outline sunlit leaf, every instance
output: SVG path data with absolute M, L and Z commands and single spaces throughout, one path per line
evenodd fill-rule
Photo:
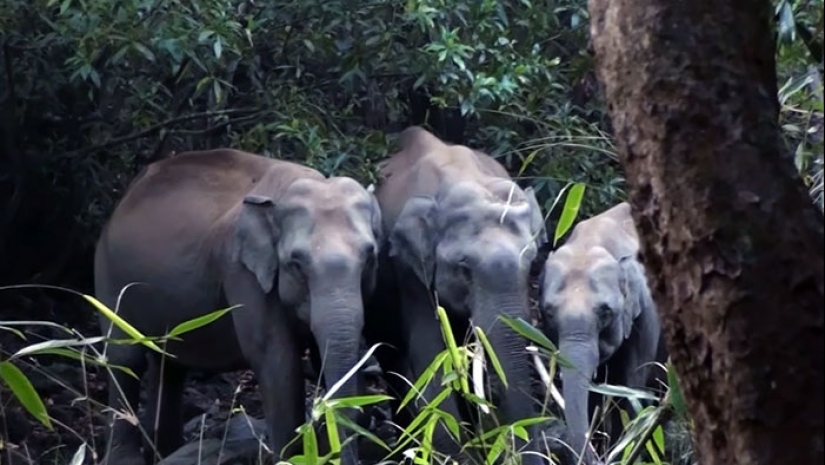
M 587 185 L 580 183 L 576 183 L 571 186 L 567 195 L 564 206 L 559 219 L 554 235 L 554 245 L 567 233 L 574 223 L 578 214 Z
M 330 451 L 334 453 L 340 452 L 341 448 L 341 442 L 338 429 L 335 412 L 333 409 L 327 409 L 324 414 L 328 439 L 329 441 Z
M 394 399 L 393 397 L 381 394 L 374 395 L 366 395 L 331 399 L 326 403 L 331 407 L 336 409 L 339 408 L 351 408 L 360 407 Z
M 462 392 L 470 392 L 469 383 L 467 376 L 467 361 L 460 355 L 456 341 L 445 310 L 440 304 L 437 308 L 437 314 L 441 325 L 441 329 L 444 336 L 448 352 L 460 376 L 459 380 Z
M 180 323 L 167 333 L 166 337 L 171 338 L 176 337 L 207 325 L 217 320 L 229 312 L 233 310 L 241 307 L 241 305 L 236 305 L 226 309 L 218 310 L 202 316 Z
M 658 397 L 647 391 L 640 389 L 636 389 L 624 386 L 604 384 L 595 384 L 590 386 L 590 391 L 609 396 L 631 399 L 658 400 Z
M 556 358 L 559 365 L 572 368 L 572 364 L 561 356 L 556 347 L 540 330 L 521 318 L 514 318 L 504 315 L 498 316 L 503 322 L 509 326 L 515 331 L 532 342 L 551 352 Z
M 95 298 L 84 294 L 83 298 L 90 302 L 94 307 L 111 321 L 126 334 L 152 350 L 168 356 L 173 357 L 171 354 L 167 354 L 162 350 L 153 342 L 149 340 L 139 331 L 102 303 Z
M 303 454 L 307 464 L 313 464 L 318 463 L 318 446 L 315 428 L 311 427 L 302 432 Z
M 49 340 L 38 343 L 32 344 L 21 349 L 14 353 L 8 360 L 13 360 L 25 356 L 33 355 L 45 352 L 52 349 L 92 345 L 105 340 L 105 337 L 98 337 L 83 339 L 63 339 Z
M 85 461 L 87 444 L 84 441 L 78 448 L 70 461 L 69 465 L 83 465 Z

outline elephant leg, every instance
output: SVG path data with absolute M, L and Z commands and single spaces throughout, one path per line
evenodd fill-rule
M 226 301 L 231 304 L 242 304 L 243 308 L 233 311 L 232 317 L 236 336 L 243 355 L 257 377 L 271 450 L 277 459 L 287 459 L 299 451 L 293 446 L 300 445 L 300 440 L 290 443 L 296 436 L 295 429 L 305 422 L 304 376 L 303 363 L 304 345 L 299 342 L 299 335 L 286 309 L 282 308 L 274 294 L 264 295 L 253 274 L 240 267 L 232 267 L 227 274 L 224 286 Z
M 183 445 L 182 397 L 186 375 L 186 369 L 159 354 L 149 354 L 149 384 L 146 410 L 147 428 L 152 444 L 144 443 L 144 455 L 148 464 L 154 463 L 158 455 L 162 458 L 168 456 Z
M 111 368 L 111 376 L 108 381 L 108 406 L 115 411 L 108 415 L 108 444 L 102 463 L 104 465 L 144 465 L 144 460 L 141 453 L 142 437 L 137 417 L 141 383 L 141 379 L 147 367 L 146 353 L 141 345 L 124 345 L 110 344 L 106 350 L 110 365 L 128 368 L 135 374 L 136 378 L 116 368 Z M 112 339 L 124 339 L 128 336 L 123 335 L 115 328 L 112 333 Z
M 290 336 L 270 342 L 267 347 L 260 361 L 254 365 L 262 400 L 272 451 L 278 457 L 285 460 L 299 452 L 300 441 L 293 442 L 288 449 L 284 449 L 296 436 L 295 429 L 305 422 L 305 411 L 304 384 L 301 352 Z

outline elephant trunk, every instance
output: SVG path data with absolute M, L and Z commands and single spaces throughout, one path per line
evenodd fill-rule
M 363 327 L 363 306 L 359 287 L 346 287 L 341 291 L 341 287 L 332 285 L 326 289 L 310 293 L 310 313 L 311 329 L 316 341 L 322 362 L 324 379 L 327 391 L 332 389 L 334 385 L 344 378 L 348 372 L 357 362 L 359 357 L 360 339 Z M 355 396 L 359 393 L 358 374 L 353 374 L 340 387 L 333 396 L 338 398 Z M 341 451 L 341 465 L 354 465 L 358 463 L 356 441 L 352 440 Z M 358 413 L 355 409 L 348 409 L 344 412 L 354 424 Z M 342 440 L 347 437 L 347 432 L 339 426 L 339 434 Z
M 361 336 L 363 327 L 363 306 L 359 292 L 328 291 L 311 295 L 310 319 L 312 331 L 316 341 L 323 364 L 323 373 L 328 390 L 344 377 L 358 360 Z M 342 397 L 355 395 L 357 391 L 356 377 L 354 375 L 344 383 L 336 393 L 335 397 Z
M 510 296 L 497 296 L 484 301 L 477 308 L 473 315 L 473 323 L 484 331 L 490 341 L 493 350 L 500 363 L 508 384 L 508 388 L 502 399 L 502 413 L 507 416 L 503 421 L 514 421 L 529 416 L 529 404 L 515 401 L 519 397 L 516 393 L 519 389 L 523 389 L 522 381 L 529 379 L 531 367 L 525 350 L 527 343 L 525 339 L 499 319 L 500 314 L 504 316 L 525 318 L 527 314 L 527 306 L 523 299 Z M 490 376 L 494 376 L 491 365 Z
M 480 327 L 487 336 L 504 373 L 507 383 L 506 390 L 490 364 L 488 364 L 488 374 L 494 382 L 489 383 L 501 394 L 498 398 L 499 421 L 509 423 L 529 418 L 534 416 L 533 404 L 528 387 L 532 368 L 526 351 L 527 341 L 497 317 L 501 315 L 524 318 L 529 317 L 526 292 L 522 293 L 515 287 L 509 289 L 508 293 L 482 292 L 473 313 L 473 324 Z M 538 454 L 526 454 L 521 458 L 524 464 L 541 463 Z M 521 439 L 517 439 L 516 447 L 521 450 L 525 445 Z M 536 437 L 536 427 L 529 427 L 531 437 Z M 533 443 L 527 450 L 536 450 Z M 513 287 L 518 283 L 512 283 Z
M 565 417 L 567 425 L 567 442 L 577 456 L 584 454 L 584 459 L 583 463 L 590 464 L 595 462 L 595 457 L 586 443 L 586 435 L 589 428 L 589 386 L 597 368 L 599 357 L 597 337 L 585 337 L 567 336 L 561 335 L 559 349 L 562 357 L 573 366 L 562 366 L 561 371 L 563 387 L 563 396 L 565 403 Z

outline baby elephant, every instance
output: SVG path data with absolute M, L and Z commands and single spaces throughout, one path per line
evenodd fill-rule
M 169 342 L 166 348 L 175 358 L 164 358 L 140 345 L 109 345 L 108 358 L 114 364 L 128 367 L 140 377 L 151 367 L 147 412 L 150 419 L 149 429 L 159 456 L 166 456 L 182 443 L 181 398 L 186 367 L 219 372 L 251 367 L 259 381 L 270 446 L 277 458 L 305 419 L 304 384 L 301 358 L 308 346 L 316 361 L 324 356 L 323 374 L 328 388 L 341 379 L 357 362 L 363 323 L 363 301 L 374 290 L 376 257 L 381 218 L 376 198 L 350 178 L 328 178 L 304 166 L 228 149 L 183 154 L 151 164 L 133 181 L 102 232 L 95 254 L 95 291 L 100 301 L 114 309 L 122 289 L 133 282 L 120 299 L 119 314 L 146 335 L 159 336 L 180 323 L 229 306 L 242 305 L 223 318 Z M 141 436 L 137 427 L 124 419 L 115 419 L 106 464 L 143 464 L 155 454 L 150 446 L 140 455 Z M 109 388 L 109 406 L 120 408 L 121 393 L 136 411 L 141 382 L 115 369 Z M 358 378 L 352 378 L 339 389 L 337 396 L 356 395 Z M 358 463 L 354 440 L 343 452 L 342 464 Z M 109 320 L 100 320 L 104 334 L 111 330 Z M 113 338 L 126 338 L 116 326 L 112 330 Z M 154 368 L 163 365 L 162 375 Z
M 574 366 L 561 369 L 568 436 L 567 443 L 578 456 L 584 450 L 586 434 L 595 403 L 588 405 L 590 380 L 596 376 L 610 384 L 638 387 L 646 386 L 650 362 L 656 359 L 660 333 L 660 324 L 649 292 L 643 267 L 638 260 L 639 242 L 628 203 L 622 203 L 577 225 L 566 244 L 550 255 L 543 270 L 541 303 L 546 334 L 558 345 L 562 356 Z M 596 459 L 588 449 L 583 462 L 591 465 Z M 618 415 L 608 424 L 615 427 Z

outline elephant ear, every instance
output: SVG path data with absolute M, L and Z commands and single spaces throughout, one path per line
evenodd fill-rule
M 535 237 L 536 247 L 540 248 L 548 242 L 548 237 L 543 213 L 535 195 L 534 189 L 531 187 L 527 187 L 524 191 L 530 205 L 531 211 L 531 229 L 532 233 Z
M 431 197 L 414 197 L 408 200 L 389 236 L 389 256 L 399 261 L 412 270 L 420 281 L 428 288 L 432 286 L 435 264 L 435 216 L 437 208 L 435 200 Z
M 625 303 L 624 310 L 621 317 L 623 330 L 623 335 L 625 339 L 629 337 L 632 331 L 634 321 L 643 313 L 656 311 L 655 310 L 643 266 L 633 255 L 622 257 L 619 262 L 622 271 L 621 280 L 621 285 L 623 290 Z
M 277 226 L 274 220 L 274 202 L 271 198 L 253 194 L 245 196 L 240 206 L 240 211 L 234 229 L 234 235 L 231 241 L 230 256 L 233 262 L 240 262 L 246 268 L 253 273 L 264 292 L 268 294 L 272 289 L 278 266 L 277 245 Z

